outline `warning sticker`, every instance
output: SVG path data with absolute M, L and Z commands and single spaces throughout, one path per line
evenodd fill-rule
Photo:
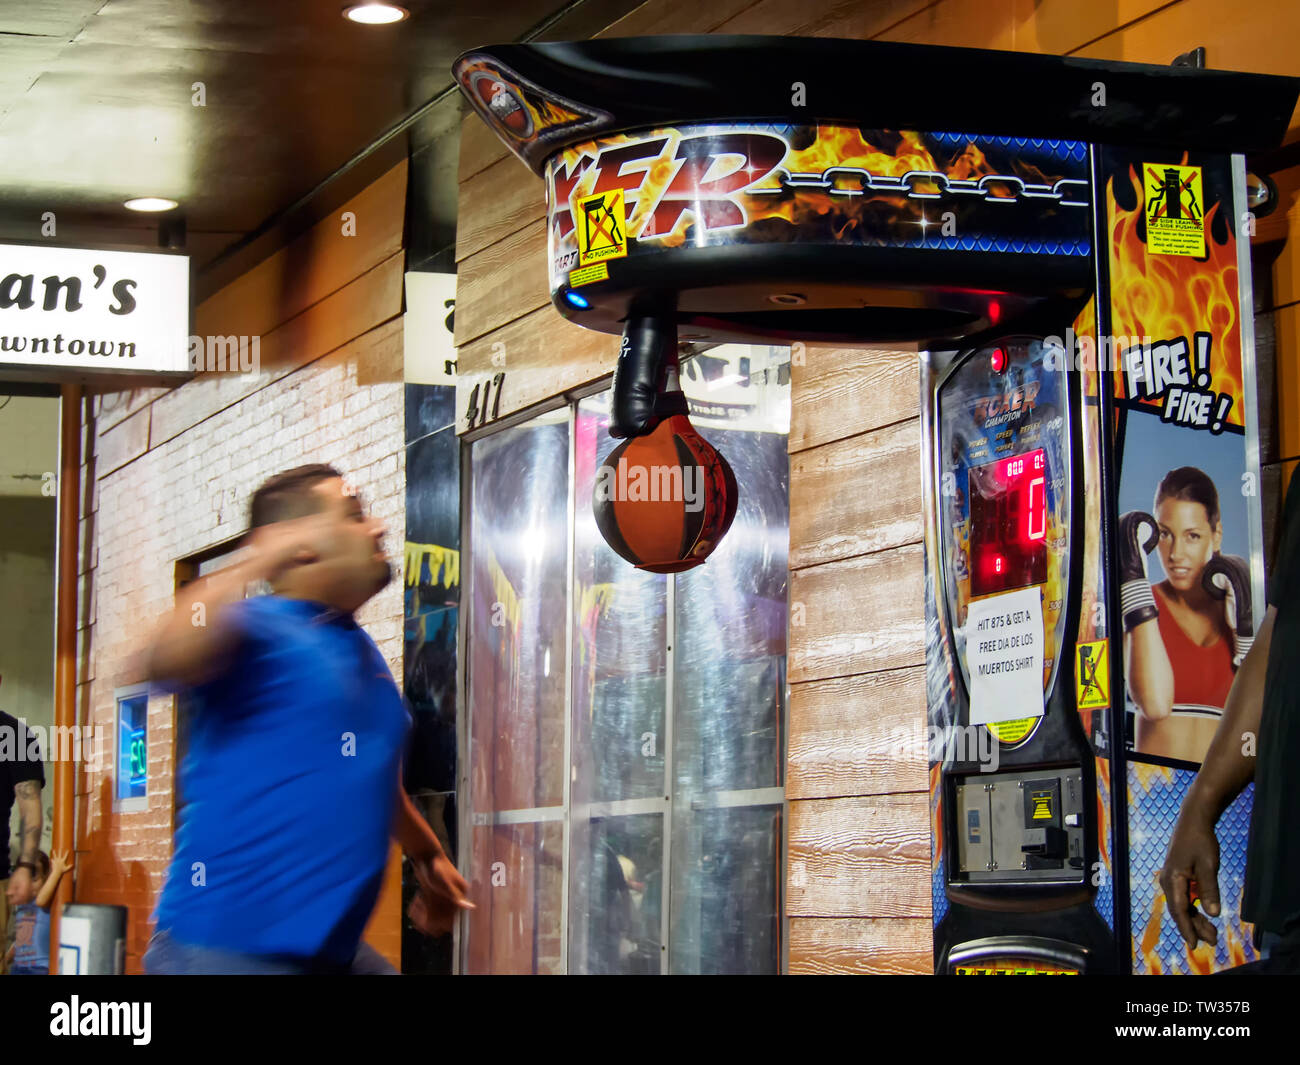
M 575 212 L 580 267 L 600 261 L 627 256 L 627 244 L 625 218 L 624 193 L 621 188 L 583 197 L 576 202 Z
M 1075 671 L 1077 707 L 1081 709 L 1105 708 L 1109 706 L 1109 668 L 1107 639 L 1078 644 L 1076 652 L 1076 667 Z
M 569 274 L 568 283 L 571 288 L 594 282 L 608 279 L 609 274 L 608 267 L 603 261 L 592 265 L 573 270 Z
M 1155 254 L 1204 257 L 1206 253 L 1204 230 L 1202 173 L 1201 167 L 1166 164 L 1143 164 L 1146 193 L 1146 242 L 1148 254 Z
M 1018 745 L 1027 739 L 1033 732 L 1041 721 L 1042 717 L 1030 717 L 992 723 L 985 726 L 1002 744 L 1010 746 Z
M 1034 792 L 1030 795 L 1032 806 L 1032 820 L 1053 820 L 1052 799 L 1052 792 Z

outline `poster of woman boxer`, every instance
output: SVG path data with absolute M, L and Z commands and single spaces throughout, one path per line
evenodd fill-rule
M 1257 458 L 1253 446 L 1253 365 L 1250 324 L 1241 314 L 1231 169 L 1222 163 L 1120 158 L 1108 186 L 1110 229 L 1111 325 L 1119 358 L 1112 368 L 1116 411 L 1116 451 L 1120 469 L 1114 557 L 1119 582 L 1126 704 L 1125 731 L 1130 751 L 1139 760 L 1197 765 L 1202 761 L 1218 726 L 1233 678 L 1253 638 L 1256 597 L 1262 590 Z
M 1213 737 L 1235 674 L 1253 635 L 1248 518 L 1240 489 L 1245 471 L 1240 440 L 1207 437 L 1186 458 L 1189 464 L 1168 468 L 1168 451 L 1137 439 L 1162 427 L 1157 417 L 1129 416 L 1128 464 L 1122 479 L 1116 553 L 1120 581 L 1125 670 L 1134 752 L 1200 763 Z
M 1257 957 L 1241 905 L 1252 798 L 1248 787 L 1220 817 L 1218 942 L 1189 949 L 1179 934 L 1159 880 L 1172 824 L 1216 733 L 1233 679 L 1263 612 L 1263 568 L 1252 316 L 1241 298 L 1241 277 L 1249 268 L 1249 248 L 1236 231 L 1245 213 L 1245 173 L 1239 162 L 1192 153 L 1107 149 L 1105 156 L 1109 299 L 1099 332 L 1111 348 L 1107 367 L 1113 390 L 1113 451 L 1119 474 L 1111 552 L 1121 615 L 1110 628 L 1123 663 L 1123 693 L 1114 706 L 1115 739 L 1124 744 L 1130 937 L 1134 973 L 1210 973 Z

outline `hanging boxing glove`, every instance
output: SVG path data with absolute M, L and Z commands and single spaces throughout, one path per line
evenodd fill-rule
M 1249 564 L 1238 556 L 1217 554 L 1207 563 L 1202 576 L 1202 586 L 1208 594 L 1224 603 L 1225 617 L 1233 643 L 1233 665 L 1238 668 L 1254 642 L 1253 617 Z
M 1157 617 L 1159 613 L 1147 573 L 1146 558 L 1159 542 L 1159 528 L 1154 517 L 1142 511 L 1131 511 L 1120 517 L 1117 541 L 1117 559 L 1119 572 L 1121 609 L 1124 633 L 1131 632 L 1139 625 Z M 1143 525 L 1149 526 L 1151 531 L 1144 541 L 1142 534 Z
M 633 313 L 626 320 L 623 342 L 614 374 L 609 435 L 623 440 L 598 468 L 593 491 L 593 509 L 597 527 L 611 548 L 630 563 L 649 572 L 674 573 L 699 565 L 712 553 L 736 516 L 738 495 L 735 477 L 724 457 L 691 426 L 686 398 L 680 387 L 676 329 L 672 315 L 663 313 Z M 654 490 L 639 490 L 637 486 L 653 486 Z
M 621 439 L 638 437 L 652 433 L 664 418 L 689 413 L 685 397 L 680 391 L 668 390 L 667 383 L 670 373 L 675 377 L 679 369 L 677 329 L 674 318 L 668 314 L 629 315 L 626 321 L 619 355 L 613 375 L 612 392 L 613 398 L 609 429 L 610 436 Z

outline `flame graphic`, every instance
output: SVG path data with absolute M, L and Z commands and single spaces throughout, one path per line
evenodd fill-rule
M 1161 954 L 1160 942 L 1167 909 L 1167 899 L 1159 885 L 1157 872 L 1152 875 L 1155 882 L 1152 911 L 1134 948 L 1141 960 L 1136 970 L 1158 975 L 1166 971 L 1197 975 L 1205 975 L 1254 960 L 1253 945 L 1247 942 L 1248 933 L 1243 925 L 1237 902 L 1228 893 L 1221 896 L 1222 910 L 1215 923 L 1224 939 L 1226 961 L 1221 964 L 1216 961 L 1216 945 L 1201 943 L 1194 950 L 1187 948 L 1180 935 L 1176 937 L 1176 948 Z M 1130 778 L 1129 803 L 1131 809 L 1137 800 L 1137 791 L 1149 794 L 1154 786 L 1168 788 L 1174 785 L 1174 771 L 1167 767 L 1131 762 L 1129 767 L 1135 778 Z M 1221 870 L 1219 886 L 1224 887 Z
M 918 131 L 894 131 L 897 143 L 889 149 L 869 141 L 857 127 L 817 126 L 815 140 L 805 148 L 788 150 L 778 167 L 789 173 L 823 173 L 831 167 L 859 168 L 878 176 L 900 177 L 911 171 L 938 172 L 955 179 L 972 180 L 996 172 L 977 145 L 970 141 L 944 164 L 937 160 Z M 776 218 L 796 226 L 828 215 L 837 240 L 859 225 L 863 218 L 887 205 L 891 213 L 903 212 L 910 220 L 921 220 L 926 201 L 891 192 L 872 191 L 859 196 L 832 195 L 829 189 L 782 189 L 776 172 L 755 175 L 754 183 L 732 196 L 750 223 Z M 585 156 L 590 161 L 604 149 L 666 137 L 666 143 L 658 156 L 646 163 L 646 178 L 626 197 L 629 204 L 635 203 L 627 220 L 627 235 L 638 240 L 653 238 L 670 247 L 681 246 L 695 217 L 689 210 L 682 215 L 671 232 L 660 234 L 644 228 L 653 222 L 653 210 L 682 165 L 675 155 L 683 133 L 672 128 L 603 137 L 599 142 L 573 146 L 558 152 L 550 173 L 572 174 Z M 1053 184 L 1057 178 L 1018 160 L 1011 161 L 1011 173 L 1028 183 Z M 570 192 L 570 203 L 592 193 L 598 171 L 593 167 L 582 176 Z M 916 180 L 911 187 L 919 193 L 940 193 L 937 184 Z M 1000 197 L 1013 196 L 1012 188 L 991 183 L 987 194 Z M 750 162 L 739 155 L 726 156 L 732 171 Z M 842 189 L 855 187 L 846 173 L 840 180 Z
M 1148 254 L 1146 245 L 1137 232 L 1145 207 L 1143 184 L 1140 175 L 1130 166 L 1129 179 L 1138 204 L 1131 212 L 1118 207 L 1112 183 L 1107 184 L 1107 201 L 1110 224 L 1110 255 L 1112 331 L 1117 337 L 1150 337 L 1151 343 L 1183 337 L 1191 344 L 1193 333 L 1199 330 L 1211 333 L 1210 373 L 1212 389 L 1233 397 L 1226 423 L 1244 426 L 1244 394 L 1239 319 L 1237 249 L 1232 225 L 1227 226 L 1227 242 L 1219 245 L 1211 235 L 1211 222 L 1222 205 L 1217 203 L 1204 212 L 1207 260 L 1175 255 Z M 1117 396 L 1125 399 L 1127 386 L 1122 372 L 1114 375 Z M 1159 395 L 1139 402 L 1158 408 L 1164 400 Z
M 484 60 L 475 60 L 464 65 L 459 74 L 462 85 L 469 91 L 475 74 L 485 72 L 507 87 L 517 102 L 529 112 L 533 120 L 534 132 L 527 140 L 535 139 L 536 133 L 554 126 L 564 125 L 577 120 L 583 116 L 558 105 L 535 92 L 527 92 L 511 78 L 505 75 L 494 65 Z M 491 124 L 499 128 L 500 123 L 492 122 Z
M 1109 868 L 1110 864 L 1109 846 L 1111 829 L 1110 822 L 1110 763 L 1108 759 L 1095 758 L 1097 774 L 1098 836 L 1099 859 Z

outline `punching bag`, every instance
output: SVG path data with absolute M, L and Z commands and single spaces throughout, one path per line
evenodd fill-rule
M 738 497 L 735 475 L 722 455 L 697 432 L 689 420 L 687 402 L 678 382 L 679 368 L 675 322 L 668 316 L 629 316 L 614 376 L 610 434 L 622 441 L 598 468 L 593 493 L 593 510 L 600 533 L 615 552 L 638 568 L 657 573 L 681 572 L 704 562 L 734 521 Z

